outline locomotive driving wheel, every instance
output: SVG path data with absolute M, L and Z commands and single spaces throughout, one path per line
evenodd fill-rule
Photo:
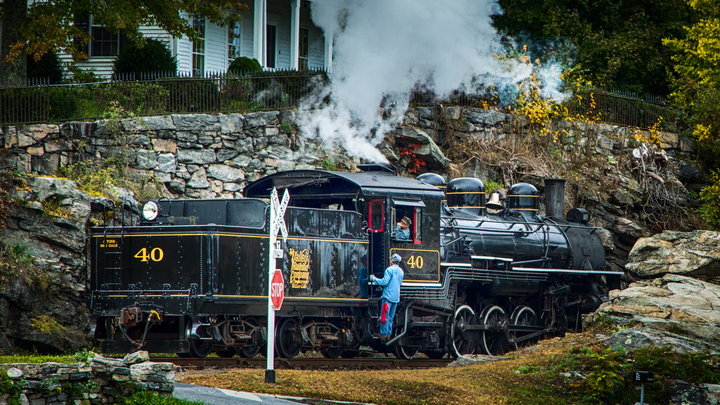
M 510 321 L 512 325 L 523 327 L 533 327 L 537 326 L 537 316 L 534 310 L 528 306 L 523 305 L 515 308 L 510 317 Z M 523 341 L 518 344 L 515 339 L 522 338 L 523 334 L 527 334 L 529 332 L 509 332 L 515 348 L 527 346 L 534 344 L 539 340 L 537 336 Z
M 300 353 L 301 345 L 301 339 L 298 326 L 298 321 L 293 318 L 286 318 L 279 323 L 276 335 L 276 351 L 279 357 L 292 358 L 296 356 Z
M 452 354 L 458 357 L 469 354 L 474 354 L 478 343 L 478 335 L 476 331 L 470 330 L 469 326 L 475 323 L 476 316 L 472 308 L 466 305 L 462 305 L 456 309 L 453 318 L 451 333 L 452 350 Z
M 496 305 L 485 308 L 480 317 L 483 325 L 487 327 L 481 334 L 481 344 L 486 354 L 491 355 L 500 355 L 510 350 L 510 344 L 506 336 L 506 330 L 508 327 L 508 318 L 506 312 L 499 306 Z

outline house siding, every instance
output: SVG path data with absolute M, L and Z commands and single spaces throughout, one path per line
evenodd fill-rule
M 290 56 L 290 30 L 291 20 L 290 0 L 268 0 L 267 11 L 267 24 L 276 26 L 276 69 L 289 69 L 291 65 Z M 228 27 L 207 22 L 206 26 L 205 51 L 205 73 L 225 72 L 231 62 L 228 58 Z M 172 54 L 176 59 L 179 73 L 190 73 L 192 69 L 192 43 L 187 37 L 177 38 L 172 37 L 164 30 L 157 26 L 141 26 L 139 31 L 143 36 L 160 40 L 166 43 Z M 322 69 L 325 65 L 324 56 L 324 48 L 325 44 L 323 32 L 311 22 L 310 7 L 305 3 L 300 9 L 300 27 L 309 30 L 308 66 L 312 69 Z M 242 13 L 240 21 L 241 27 L 240 56 L 254 58 L 254 22 L 253 13 L 254 1 L 244 0 L 249 9 Z M 86 61 L 77 63 L 78 67 L 85 70 L 93 70 L 97 76 L 106 78 L 112 76 L 115 57 L 92 57 Z M 59 54 L 62 63 L 69 63 L 73 60 L 69 55 Z

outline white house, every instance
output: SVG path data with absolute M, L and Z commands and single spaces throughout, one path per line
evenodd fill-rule
M 157 26 L 142 26 L 139 31 L 146 37 L 158 39 L 166 43 L 178 63 L 178 73 L 204 73 L 225 72 L 234 58 L 243 56 L 257 59 L 266 70 L 283 69 L 321 69 L 330 70 L 332 44 L 326 40 L 321 29 L 314 25 L 310 16 L 311 0 L 243 0 L 250 8 L 241 15 L 240 21 L 231 27 L 214 24 L 199 16 L 186 16 L 201 34 L 202 40 L 192 41 L 186 37 L 179 38 L 173 37 Z M 86 20 L 75 22 L 78 26 L 88 29 L 92 37 L 87 47 L 89 57 L 86 61 L 75 64 L 82 69 L 92 69 L 98 76 L 108 77 L 112 74 L 114 61 L 126 40 L 122 34 L 113 33 L 101 26 L 94 25 L 91 16 Z M 70 62 L 70 56 L 61 55 L 61 59 Z

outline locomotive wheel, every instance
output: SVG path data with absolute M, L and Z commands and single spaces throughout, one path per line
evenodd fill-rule
M 452 350 L 452 354 L 457 357 L 469 354 L 474 354 L 477 347 L 478 337 L 476 331 L 467 330 L 469 326 L 475 322 L 475 313 L 472 308 L 466 305 L 462 305 L 456 309 L 454 314 L 451 332 Z
M 298 330 L 298 321 L 292 318 L 286 318 L 280 323 L 276 334 L 276 350 L 279 357 L 291 358 L 296 356 L 299 354 L 301 347 L 301 342 Z
M 530 306 L 518 306 L 513 311 L 510 318 L 513 325 L 528 326 L 537 326 L 537 317 L 535 312 Z M 515 348 L 532 345 L 538 341 L 538 336 L 518 343 L 514 343 Z M 510 336 L 514 339 L 522 336 L 515 332 L 510 332 Z
M 191 357 L 202 358 L 206 357 L 212 350 L 213 345 L 212 340 L 205 340 L 194 338 L 189 339 L 189 353 Z
M 400 359 L 410 359 L 414 357 L 417 352 L 417 349 L 413 348 L 411 348 L 398 344 L 394 346 L 394 355 Z
M 446 352 L 433 350 L 431 351 L 425 351 L 423 352 L 428 358 L 433 359 L 441 359 L 444 357 L 445 353 Z
M 510 344 L 506 338 L 505 331 L 508 325 L 508 320 L 506 312 L 499 306 L 492 306 L 483 310 L 481 316 L 482 324 L 490 329 L 483 330 L 481 334 L 481 344 L 486 354 L 491 355 L 500 355 L 510 350 Z

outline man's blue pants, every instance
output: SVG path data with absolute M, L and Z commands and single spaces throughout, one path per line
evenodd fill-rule
M 392 336 L 392 326 L 397 306 L 397 303 L 390 302 L 383 298 L 381 301 L 381 304 L 380 308 L 382 309 L 386 302 L 388 304 L 389 308 L 387 315 L 386 322 L 384 323 L 380 322 L 380 334 L 386 336 Z

